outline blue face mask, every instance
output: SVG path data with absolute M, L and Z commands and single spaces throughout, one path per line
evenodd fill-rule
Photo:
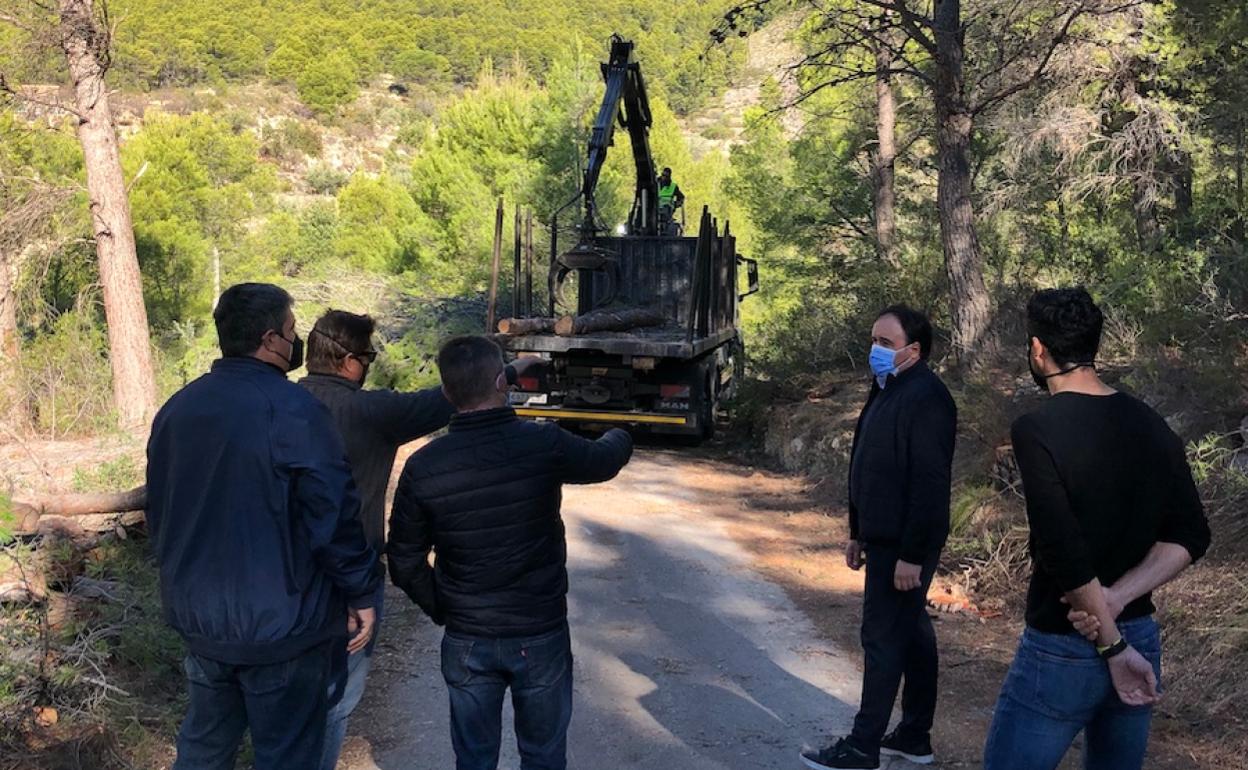
M 882 378 L 894 373 L 896 369 L 896 351 L 884 347 L 877 344 L 873 344 L 870 351 L 869 362 L 873 374 L 878 378 Z

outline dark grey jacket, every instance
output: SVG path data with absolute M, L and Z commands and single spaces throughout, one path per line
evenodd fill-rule
M 885 389 L 874 383 L 855 432 L 849 480 L 851 538 L 865 542 L 899 547 L 902 560 L 918 564 L 942 548 L 949 532 L 951 472 L 957 422 L 957 408 L 946 387 L 923 361 L 887 381 Z
M 343 439 L 352 474 L 361 498 L 360 520 L 369 543 L 379 552 L 384 549 L 385 515 L 385 498 L 398 447 L 447 426 L 454 409 L 438 387 L 410 393 L 363 389 L 357 382 L 333 375 L 311 374 L 298 382 L 328 407 Z

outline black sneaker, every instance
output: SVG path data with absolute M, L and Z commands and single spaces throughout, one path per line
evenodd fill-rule
M 835 743 L 819 751 L 810 750 L 802 752 L 801 758 L 806 766 L 815 770 L 877 770 L 879 766 L 879 757 L 866 754 L 855 747 L 846 739 L 842 738 Z
M 934 755 L 929 738 L 913 739 L 903 735 L 897 729 L 883 738 L 880 750 L 882 754 L 890 756 L 898 756 L 916 764 L 926 765 L 934 763 Z

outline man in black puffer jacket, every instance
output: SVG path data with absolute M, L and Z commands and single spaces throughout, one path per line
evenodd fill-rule
M 500 747 L 503 696 L 510 685 L 516 716 L 516 732 L 523 770 L 563 770 L 566 766 L 566 737 L 572 709 L 572 659 L 567 621 L 566 537 L 560 513 L 562 484 L 604 482 L 614 477 L 630 459 L 633 444 L 627 432 L 615 429 L 596 441 L 576 437 L 555 425 L 522 422 L 507 404 L 507 378 L 500 348 L 485 337 L 456 337 L 445 344 L 437 356 L 444 392 L 457 410 L 448 432 L 411 456 L 400 478 L 392 511 L 388 554 L 391 579 L 438 624 L 447 626 L 442 645 L 442 668 L 450 696 L 452 735 L 458 770 L 496 770 Z M 431 549 L 436 555 L 435 567 L 427 562 Z

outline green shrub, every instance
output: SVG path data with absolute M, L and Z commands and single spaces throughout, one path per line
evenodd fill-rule
M 59 315 L 52 326 L 52 330 L 38 335 L 23 346 L 17 367 L 25 401 L 29 408 L 32 424 L 39 432 L 52 438 L 95 433 L 112 429 L 116 424 L 112 401 L 112 389 L 106 332 L 91 309 L 82 307 Z
M 350 175 L 327 164 L 320 164 L 309 168 L 305 175 L 304 180 L 310 190 L 314 193 L 320 195 L 336 195 L 349 179 Z
M 315 124 L 295 119 L 284 119 L 276 126 L 263 126 L 260 131 L 260 151 L 262 156 L 288 162 L 300 161 L 303 156 L 318 158 L 323 152 L 322 136 Z
M 6 493 L 0 490 L 0 546 L 8 544 L 12 539 L 15 517 L 12 508 L 12 502 L 11 497 Z
M 72 484 L 75 492 L 96 492 L 119 491 L 130 489 L 141 483 L 143 474 L 131 456 L 123 456 L 113 460 L 103 462 L 92 468 L 76 467 L 73 472 Z
M 955 491 L 951 506 L 950 523 L 950 537 L 960 537 L 967 534 L 972 527 L 980 511 L 998 497 L 998 492 L 990 484 L 969 484 L 958 487 Z
M 313 61 L 297 77 L 296 83 L 300 99 L 311 109 L 320 116 L 332 116 L 341 108 L 354 100 L 359 92 L 357 84 L 358 73 L 355 64 L 343 50 L 337 50 L 325 57 Z

